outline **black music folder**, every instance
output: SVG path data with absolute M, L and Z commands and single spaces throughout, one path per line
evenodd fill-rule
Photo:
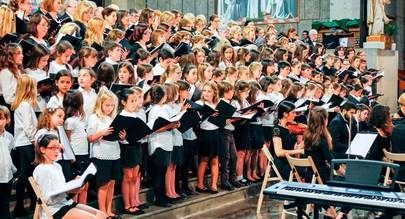
M 158 117 L 155 121 L 152 129 L 153 131 L 157 131 L 157 130 L 162 128 L 173 124 L 176 123 L 180 122 L 180 121 L 182 117 L 185 113 L 186 112 L 182 112 L 174 116 L 169 119 L 165 119 L 161 117 Z
M 60 41 L 68 41 L 73 46 L 76 51 L 79 51 L 80 48 L 82 43 L 83 38 L 74 36 L 67 34 L 63 36 Z
M 174 55 L 176 56 L 174 57 L 181 57 L 182 55 L 186 55 L 191 53 L 191 49 L 190 45 L 186 44 L 188 43 L 181 42 L 175 49 Z
M 192 110 L 194 110 L 198 111 L 202 109 L 204 107 L 198 104 L 193 101 L 189 100 L 191 99 L 186 99 L 184 105 L 187 104 L 189 104 L 190 105 Z
M 331 98 L 328 101 L 328 103 L 331 103 L 330 108 L 337 107 L 335 106 L 340 106 L 341 104 L 344 100 L 343 98 L 337 95 L 333 94 Z
M 104 138 L 102 139 L 109 141 L 113 141 L 120 140 L 119 136 L 119 132 L 122 130 L 126 130 L 126 140 L 131 144 L 135 144 L 140 140 L 146 136 L 152 133 L 152 131 L 147 124 L 142 121 L 142 120 L 138 118 L 130 117 L 119 115 L 117 115 L 113 121 L 110 126 L 114 128 L 114 130 L 110 135 L 102 137 Z
M 223 100 L 219 100 L 221 101 L 217 104 L 216 110 L 219 112 L 218 116 L 212 117 L 209 118 L 208 121 L 214 124 L 219 127 L 224 127 L 226 124 L 226 119 L 230 119 L 237 109 L 228 103 Z
M 5 44 L 12 43 L 17 43 L 19 39 L 19 38 L 18 34 L 12 33 L 7 33 L 7 34 L 3 36 L 0 40 L 0 46 L 7 45 Z
M 116 94 L 119 91 L 123 91 L 124 89 L 128 89 L 133 87 L 136 85 L 130 84 L 123 84 L 113 83 L 110 88 L 111 91 Z
M 180 127 L 176 129 L 178 129 L 181 133 L 187 132 L 186 131 L 195 126 L 199 123 L 201 118 L 200 117 L 197 112 L 191 109 L 188 109 L 182 116 L 180 120 Z
M 204 120 L 211 116 L 212 115 L 218 111 L 209 106 L 205 104 L 204 104 L 201 109 L 198 110 L 198 111 L 201 115 L 202 116 L 202 120 Z
M 38 88 L 44 86 L 49 85 L 53 85 L 54 80 L 49 77 L 47 77 L 41 80 L 37 81 L 37 86 Z
M 260 112 L 264 112 L 264 109 L 266 109 L 271 107 L 275 104 L 272 101 L 268 100 L 262 100 L 258 102 L 254 104 L 253 104 L 250 106 L 239 110 L 239 112 L 243 114 L 244 113 L 250 110 L 258 110 Z M 262 108 L 258 106 L 262 104 L 263 102 L 263 108 Z
M 150 55 L 154 54 L 154 53 L 158 52 L 163 48 L 164 44 L 163 42 L 162 44 L 161 44 L 152 50 L 150 51 Z

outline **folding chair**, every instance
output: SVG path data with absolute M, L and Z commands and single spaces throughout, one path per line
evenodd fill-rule
M 37 201 L 34 213 L 33 219 L 39 219 L 40 212 L 41 208 L 43 209 L 45 214 L 48 219 L 53 219 L 52 215 L 47 205 L 44 197 L 40 189 L 35 181 L 33 177 L 29 177 L 29 181 L 37 197 Z
M 301 167 L 302 168 L 310 168 L 313 172 L 312 178 L 311 179 L 311 183 L 314 184 L 314 183 L 323 184 L 322 180 L 318 171 L 312 159 L 313 158 L 309 156 L 306 158 L 294 158 L 288 155 L 286 157 L 291 168 L 290 174 L 289 177 L 289 182 L 293 182 L 294 181 L 304 183 L 305 179 L 300 176 L 297 168 Z M 297 214 L 288 211 L 283 208 L 281 215 L 281 219 L 285 219 L 287 213 L 288 214 L 297 216 L 295 215 Z M 309 214 L 311 208 L 308 204 L 306 211 L 307 214 Z
M 274 162 L 274 159 L 271 154 L 266 145 L 264 145 L 261 150 L 262 150 L 266 157 L 268 161 L 267 167 L 266 168 L 265 173 L 262 184 L 261 189 L 259 195 L 257 206 L 257 214 L 260 214 L 260 211 L 261 209 L 264 196 L 263 192 L 266 187 L 268 182 L 277 181 L 283 181 L 283 180 Z M 276 176 L 272 177 L 271 176 L 271 170 L 273 170 Z
M 397 162 L 404 162 L 405 160 L 405 153 L 395 153 L 389 152 L 385 149 L 383 149 L 384 154 L 387 160 L 392 163 Z M 391 168 L 387 167 L 386 176 L 385 174 L 384 184 L 387 185 L 391 184 L 392 183 L 389 177 L 390 176 Z M 396 180 L 395 183 L 397 183 L 401 191 L 404 191 L 405 183 L 405 182 Z

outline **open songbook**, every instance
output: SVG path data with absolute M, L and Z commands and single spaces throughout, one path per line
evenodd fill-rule
M 66 183 L 65 186 L 61 187 L 54 191 L 50 193 L 49 192 L 49 197 L 50 197 L 64 193 L 77 189 L 83 186 L 86 182 L 87 177 L 90 175 L 95 175 L 97 171 L 97 170 L 96 166 L 92 163 L 90 163 L 90 164 L 84 172 L 79 178 L 72 180 Z

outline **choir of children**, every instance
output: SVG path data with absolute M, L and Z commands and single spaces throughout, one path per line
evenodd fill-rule
M 94 2 L 83 0 L 75 10 L 62 12 L 62 16 L 57 16 L 61 1 L 41 0 L 42 7 L 32 15 L 26 14 L 20 19 L 22 5 L 30 4 L 31 0 L 10 0 L 10 5 L 18 5 L 12 24 L 8 30 L 0 29 L 0 169 L 0 218 L 11 218 L 8 211 L 13 175 L 17 177 L 15 217 L 27 215 L 23 202 L 27 190 L 31 198 L 31 208 L 36 202 L 28 182 L 28 177 L 33 176 L 46 198 L 54 218 L 89 218 L 118 217 L 112 206 L 115 188 L 120 185 L 124 214 L 142 214 L 148 206 L 139 199 L 141 183 L 152 179 L 156 206 L 167 207 L 195 193 L 188 183 L 191 173 L 197 176 L 196 192 L 218 193 L 219 189 L 230 190 L 261 181 L 266 165 L 266 158 L 260 149 L 268 146 L 283 177 L 287 180 L 290 169 L 285 156 L 314 156 L 324 180 L 328 167 L 324 164 L 334 157 L 342 157 L 356 132 L 377 130 L 383 140 L 391 133 L 377 121 L 367 125 L 368 113 L 377 95 L 372 85 L 381 77 L 375 76 L 376 72 L 361 65 L 365 56 L 356 56 L 353 49 L 339 48 L 336 55 L 326 55 L 323 45 L 314 41 L 306 43 L 294 34 L 276 33 L 270 26 L 267 30 L 257 27 L 251 22 L 245 27 L 234 22 L 219 28 L 219 17 L 213 14 L 208 20 L 202 15 L 182 14 L 175 10 L 162 12 L 146 9 L 133 13 L 118 9 L 115 5 L 105 7 L 100 15 Z M 80 176 L 92 161 L 98 169 L 95 177 L 74 193 L 73 199 L 66 199 L 66 194 L 48 197 L 51 192 L 68 181 Z M 89 189 L 96 191 L 99 211 L 85 206 Z M 135 131 L 128 125 L 114 123 L 119 116 L 138 122 L 140 128 Z M 56 36 L 69 25 L 74 26 L 76 30 L 61 37 Z M 383 153 L 376 147 L 372 159 L 380 159 Z M 208 185 L 204 183 L 208 166 L 211 177 Z M 126 21 L 121 14 L 127 14 Z

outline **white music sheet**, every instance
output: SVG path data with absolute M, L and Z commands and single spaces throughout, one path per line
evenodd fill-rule
M 377 134 L 363 133 L 357 133 L 352 142 L 350 146 L 346 152 L 346 154 L 351 155 L 361 156 L 361 157 L 365 158 L 372 145 L 375 140 L 377 136 Z

